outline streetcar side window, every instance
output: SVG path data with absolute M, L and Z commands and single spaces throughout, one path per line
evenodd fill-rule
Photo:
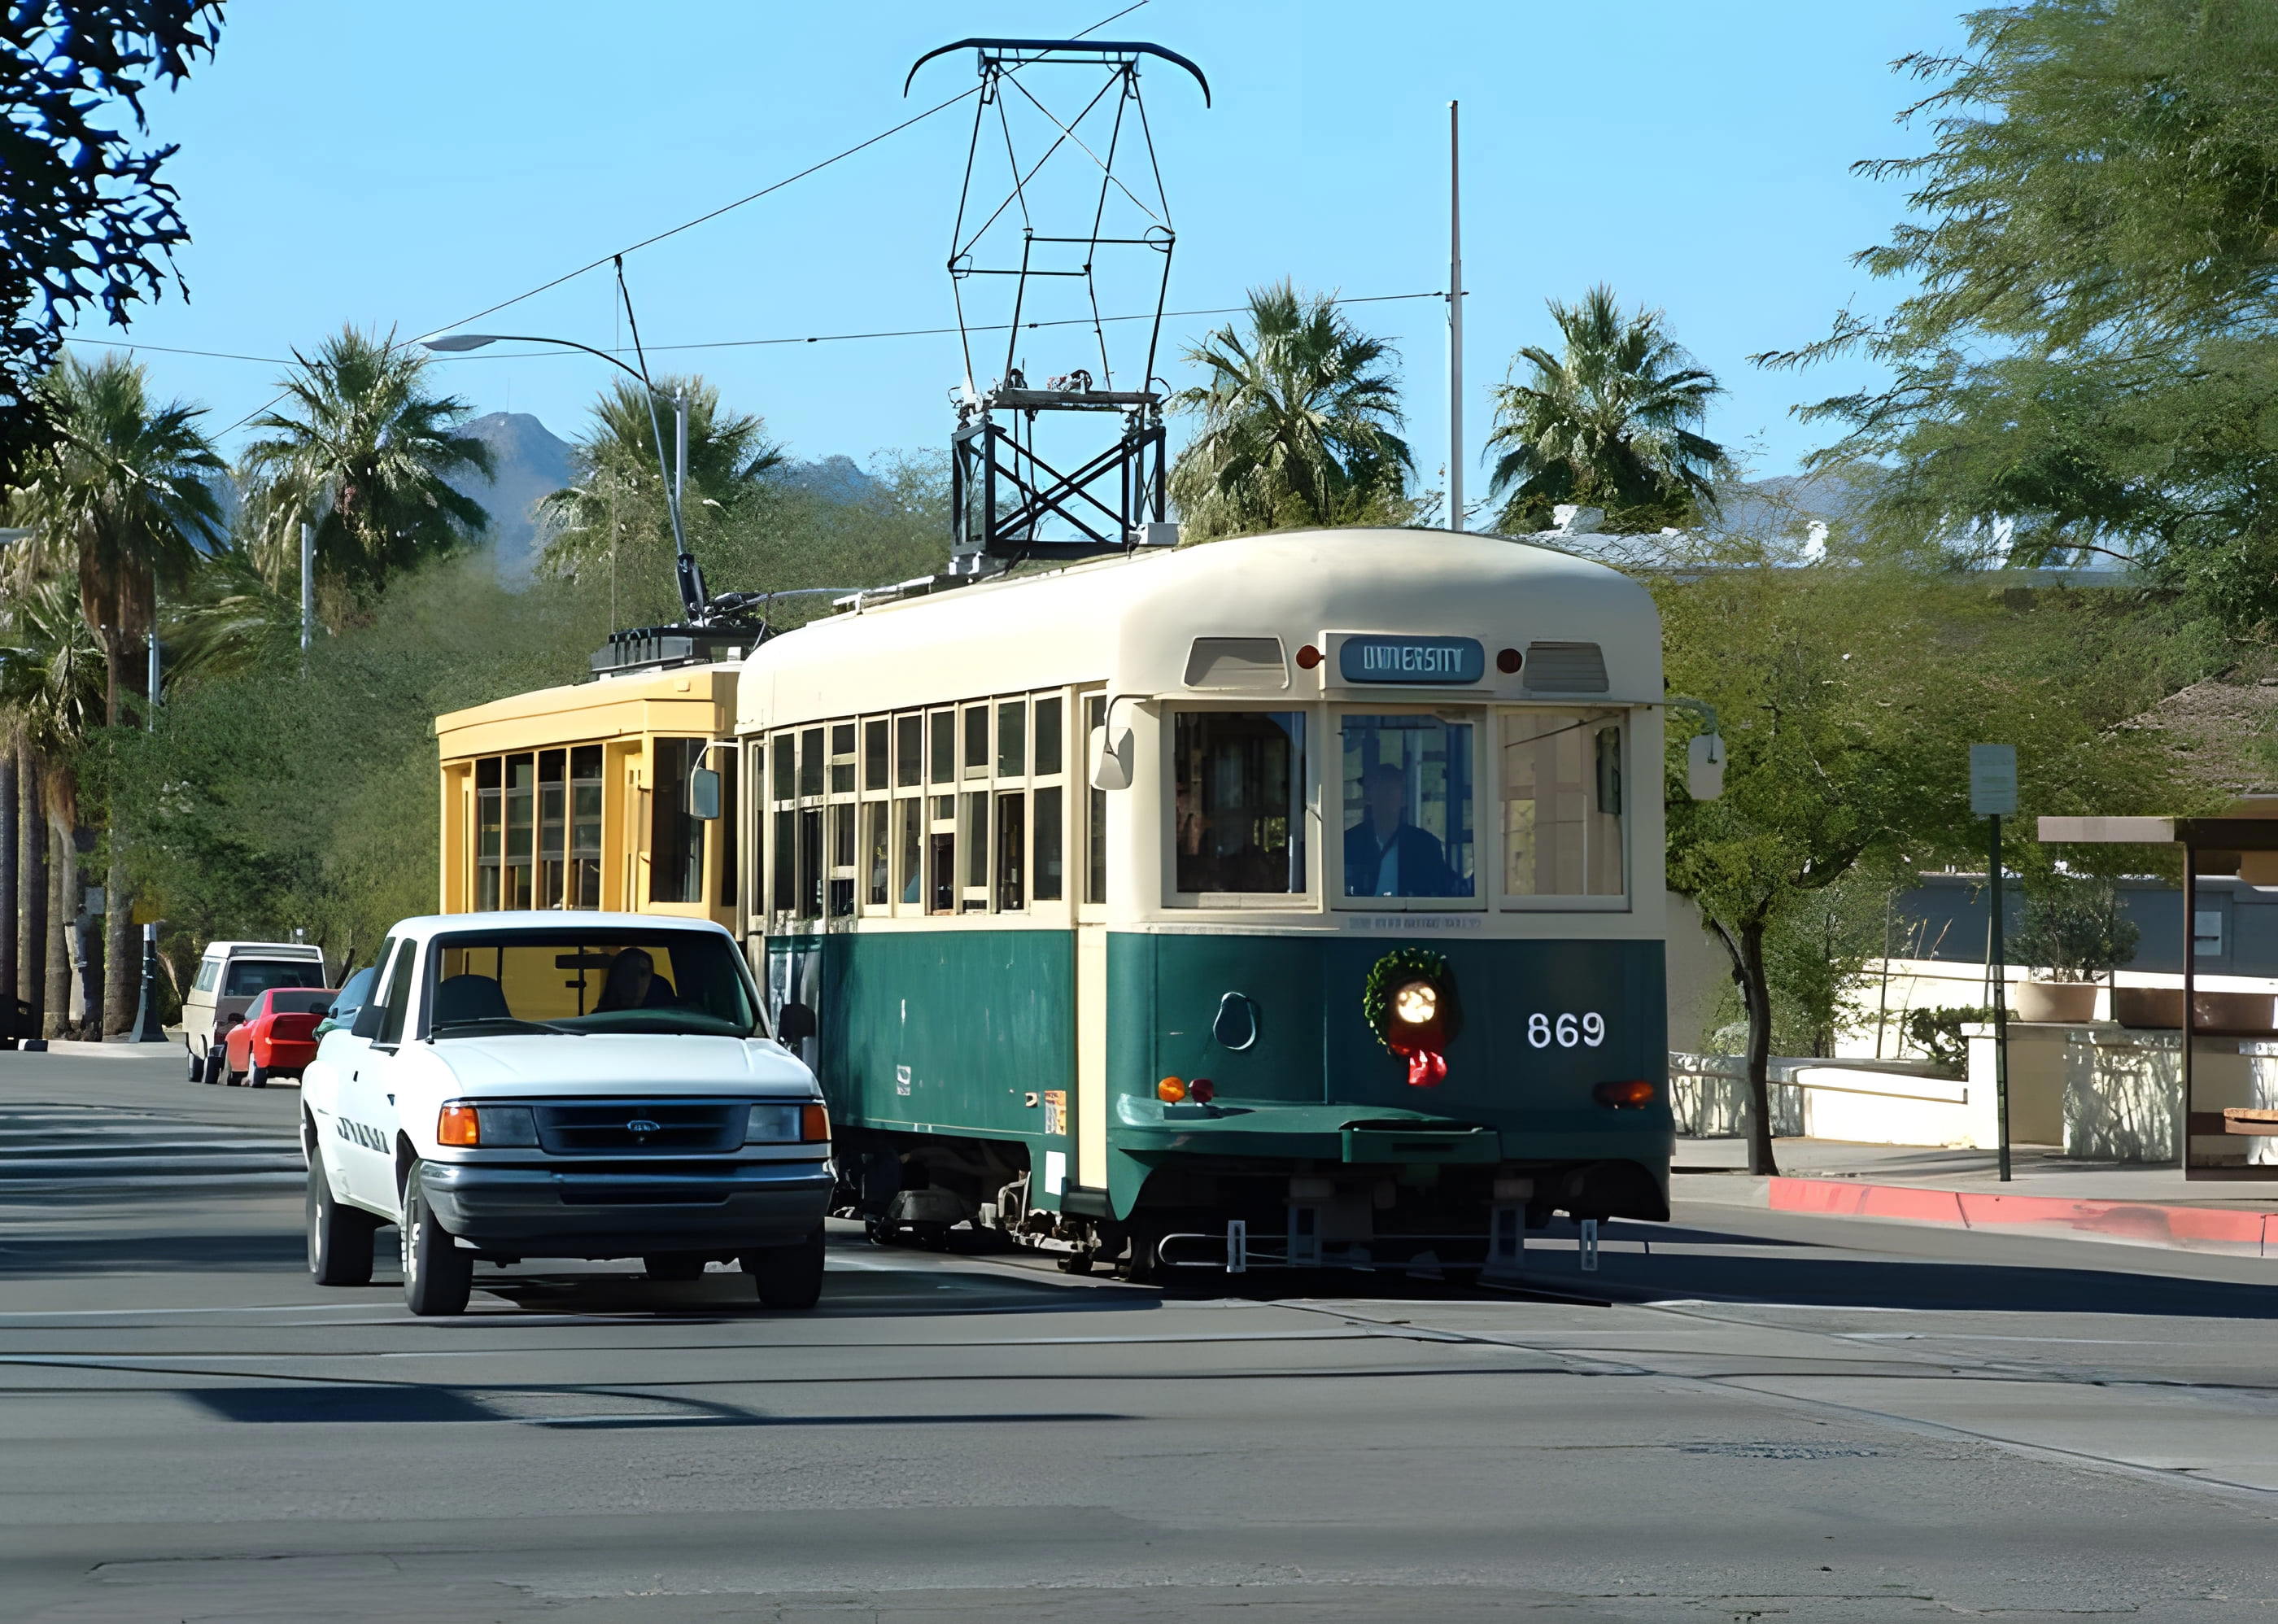
M 1304 716 L 1303 712 L 1196 711 L 1174 714 L 1173 750 L 1175 887 L 1181 893 L 1303 893 L 1308 888 L 1304 840 Z
M 1066 734 L 1069 709 L 1066 692 L 965 699 L 938 709 L 806 724 L 769 736 L 776 763 L 754 851 L 764 851 L 766 909 L 779 920 L 1023 913 L 1038 904 L 1068 901 L 1069 814 L 1077 808 L 1066 778 L 1073 756 Z M 760 778 L 763 752 L 755 746 L 750 775 Z
M 1501 761 L 1500 787 L 1504 895 L 1510 900 L 1619 898 L 1626 893 L 1622 792 L 1624 730 L 1617 712 L 1529 707 L 1502 711 L 1499 718 Z
M 865 792 L 882 791 L 888 787 L 889 722 L 887 718 L 875 718 L 864 723 L 863 768 L 863 788 Z
M 898 789 L 917 787 L 921 782 L 923 761 L 922 734 L 923 717 L 916 715 L 906 715 L 895 720 L 895 787 Z
M 945 785 L 954 781 L 956 759 L 955 712 L 944 710 L 932 713 L 929 717 L 929 784 Z

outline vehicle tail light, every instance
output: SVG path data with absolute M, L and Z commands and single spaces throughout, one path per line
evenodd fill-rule
M 805 1143 L 827 1143 L 832 1138 L 827 1107 L 819 1103 L 809 1103 L 801 1108 L 801 1138 Z
M 1156 1091 L 1158 1099 L 1166 1103 L 1181 1103 L 1188 1098 L 1188 1087 L 1184 1080 L 1174 1076 L 1159 1079 Z
M 1192 1081 L 1188 1089 L 1188 1098 L 1195 1103 L 1208 1104 L 1214 1099 L 1215 1092 L 1214 1084 L 1208 1078 L 1198 1078 Z
M 1650 1104 L 1659 1092 L 1654 1083 L 1640 1080 L 1601 1083 L 1594 1087 L 1594 1097 L 1601 1104 L 1617 1108 L 1640 1108 Z
M 448 1146 L 474 1147 L 480 1145 L 479 1120 L 476 1107 L 462 1103 L 453 1103 L 443 1106 L 439 1115 L 437 1136 L 439 1144 Z

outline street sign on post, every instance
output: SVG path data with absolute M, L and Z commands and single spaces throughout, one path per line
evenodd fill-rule
M 2012 745 L 1984 744 L 1969 747 L 1970 809 L 1973 816 L 2012 816 L 2017 809 L 2017 771 L 2015 748 Z
M 1970 805 L 1971 814 L 1989 818 L 1989 927 L 1987 941 L 1987 983 L 1992 1015 L 1999 1138 L 1999 1179 L 2008 1183 L 2012 1177 L 2006 1040 L 2006 956 L 2003 945 L 2002 851 L 2001 816 L 2017 811 L 2016 751 L 2013 745 L 1983 744 L 1969 747 Z

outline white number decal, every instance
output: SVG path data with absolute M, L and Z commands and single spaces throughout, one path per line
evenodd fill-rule
M 1550 1046 L 1554 1039 L 1559 1046 L 1571 1048 L 1579 1045 L 1594 1048 L 1604 1043 L 1607 1029 L 1604 1016 L 1595 1011 L 1580 1014 L 1561 1013 L 1554 1018 L 1541 1012 L 1528 1015 L 1527 1038 L 1532 1046 L 1540 1049 Z

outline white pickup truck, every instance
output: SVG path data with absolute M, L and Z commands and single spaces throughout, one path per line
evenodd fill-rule
M 467 1306 L 478 1260 L 641 1256 L 653 1278 L 694 1278 L 709 1261 L 738 1260 L 768 1306 L 805 1309 L 818 1300 L 823 1274 L 822 1223 L 833 1191 L 829 1118 L 812 1072 L 767 1033 L 759 994 L 732 936 L 712 923 L 635 915 L 545 911 L 425 916 L 400 922 L 380 949 L 371 995 L 349 1026 L 326 1034 L 302 1083 L 310 1270 L 320 1285 L 368 1283 L 376 1229 L 399 1225 L 406 1298 L 414 1314 L 457 1314 Z M 785 1026 L 804 1025 L 806 1011 L 790 1006 Z

